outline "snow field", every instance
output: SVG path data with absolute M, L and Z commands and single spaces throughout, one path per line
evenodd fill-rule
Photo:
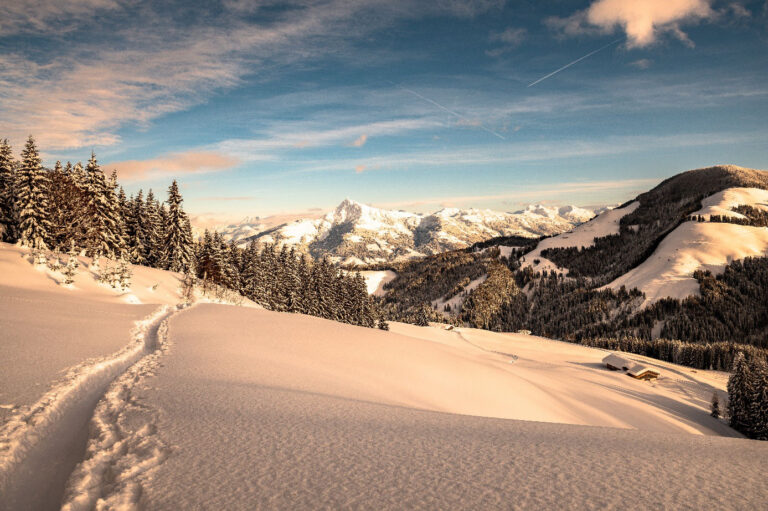
M 637 381 L 601 367 L 604 351 L 529 336 L 500 334 L 466 329 L 456 331 L 392 323 L 390 332 L 359 328 L 310 317 L 217 305 L 200 305 L 171 318 L 170 331 L 174 347 L 147 387 L 136 390 L 143 405 L 160 411 L 157 434 L 174 450 L 143 485 L 148 509 L 195 507 L 209 509 L 310 508 L 606 508 L 654 506 L 679 509 L 760 507 L 768 487 L 761 468 L 768 444 L 716 435 L 734 433 L 721 422 L 710 417 L 702 401 L 725 384 L 721 374 L 658 363 L 662 377 L 655 383 Z M 488 417 L 526 418 L 525 422 Z

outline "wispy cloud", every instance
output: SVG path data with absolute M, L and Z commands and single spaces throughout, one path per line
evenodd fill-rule
M 628 64 L 638 69 L 645 70 L 651 67 L 652 63 L 651 59 L 644 58 L 643 59 L 639 59 L 631 62 Z
M 413 95 L 418 98 L 433 105 L 441 110 L 450 114 L 455 117 L 460 121 L 467 123 L 471 121 L 459 113 L 411 89 L 398 85 L 397 87 L 406 92 Z M 506 138 L 497 132 L 478 122 L 475 126 L 503 140 Z M 468 126 L 473 124 L 464 124 Z
M 69 17 L 79 20 L 78 30 L 98 35 L 98 47 L 76 38 L 53 46 L 56 50 L 31 56 L 20 52 L 0 56 L 0 132 L 19 143 L 30 132 L 35 133 L 41 145 L 51 150 L 113 144 L 120 141 L 119 130 L 128 125 L 144 127 L 160 116 L 181 110 L 202 102 L 214 92 L 240 83 L 244 76 L 268 68 L 272 74 L 289 64 L 333 53 L 347 44 L 348 39 L 379 29 L 401 19 L 439 13 L 457 16 L 472 16 L 503 4 L 502 0 L 446 0 L 432 4 L 408 0 L 384 0 L 297 2 L 279 14 L 272 13 L 266 20 L 256 25 L 234 11 L 245 6 L 242 2 L 229 3 L 230 10 L 220 14 L 227 23 L 227 31 L 218 26 L 223 19 L 204 17 L 206 21 L 181 26 L 167 13 L 143 3 L 144 16 L 132 23 L 129 16 L 120 16 L 118 29 L 95 23 L 100 13 L 116 11 L 124 6 L 116 0 L 35 0 L 35 6 L 25 2 L 3 2 L 0 6 L 0 30 L 9 30 L 7 26 L 25 26 L 55 39 L 57 30 L 44 30 Z
M 26 0 L 22 1 L 9 1 L 0 3 L 0 36 L 28 32 L 68 32 L 76 29 L 83 20 L 90 20 L 106 11 L 114 10 L 120 8 L 122 2 L 115 0 Z
M 391 202 L 376 203 L 375 206 L 388 208 L 415 207 L 427 205 L 457 205 L 469 203 L 479 204 L 486 202 L 508 200 L 533 200 L 539 202 L 565 196 L 576 196 L 580 194 L 595 192 L 604 192 L 622 190 L 634 191 L 638 189 L 645 189 L 650 185 L 658 183 L 660 179 L 637 179 L 606 181 L 551 183 L 545 186 L 523 189 L 517 189 L 495 194 L 481 195 L 469 195 L 430 197 Z
M 187 174 L 215 172 L 231 169 L 240 163 L 236 158 L 219 153 L 208 151 L 190 151 L 181 153 L 177 153 L 162 157 L 143 160 L 130 160 L 107 163 L 103 167 L 117 170 L 120 179 L 126 181 L 137 181 L 164 176 L 177 176 Z
M 204 196 L 202 197 L 196 197 L 197 200 L 204 201 L 212 201 L 225 202 L 236 201 L 250 201 L 259 199 L 255 196 Z
M 443 123 L 435 119 L 421 118 L 404 118 L 376 122 L 323 129 L 318 121 L 306 121 L 286 123 L 266 130 L 258 138 L 225 140 L 214 145 L 215 150 L 228 154 L 232 154 L 241 159 L 250 161 L 275 159 L 280 152 L 291 151 L 314 147 L 324 147 L 336 145 L 351 145 L 347 142 L 357 136 L 351 146 L 360 147 L 372 136 L 400 135 L 414 130 L 433 129 L 443 127 Z M 358 136 L 361 132 L 365 135 Z
M 496 57 L 513 50 L 521 45 L 527 36 L 527 29 L 518 27 L 510 27 L 500 32 L 492 32 L 489 37 L 490 42 L 499 44 L 498 46 L 486 51 L 487 56 Z
M 613 136 L 597 139 L 564 139 L 547 142 L 526 142 L 512 143 L 501 146 L 459 147 L 453 149 L 390 154 L 366 158 L 322 160 L 315 160 L 297 166 L 296 170 L 286 172 L 285 175 L 318 172 L 346 172 L 358 166 L 384 171 L 404 171 L 430 167 L 477 166 L 531 162 L 540 162 L 613 155 L 629 154 L 642 151 L 739 144 L 763 140 L 765 134 L 697 133 L 664 136 L 652 135 Z

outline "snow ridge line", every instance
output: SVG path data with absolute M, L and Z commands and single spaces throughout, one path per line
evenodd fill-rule
M 156 433 L 157 412 L 138 403 L 131 393 L 144 379 L 155 374 L 162 356 L 169 350 L 168 325 L 170 313 L 159 322 L 154 335 L 148 333 L 153 345 L 148 347 L 154 350 L 135 363 L 113 382 L 95 409 L 91 422 L 91 434 L 85 458 L 74 471 L 68 482 L 62 511 L 73 511 L 97 509 L 133 509 L 139 506 L 142 493 L 141 476 L 160 465 L 170 454 L 170 449 Z
M 163 306 L 149 317 L 136 322 L 132 341 L 121 350 L 110 356 L 89 360 L 72 368 L 62 382 L 56 385 L 34 404 L 24 408 L 11 418 L 0 430 L 0 494 L 5 497 L 34 488 L 44 489 L 47 481 L 34 481 L 35 467 L 51 462 L 45 451 L 50 444 L 65 441 L 76 434 L 71 431 L 71 423 L 81 411 L 83 401 L 100 399 L 111 382 L 141 358 L 155 349 L 154 330 L 180 307 Z

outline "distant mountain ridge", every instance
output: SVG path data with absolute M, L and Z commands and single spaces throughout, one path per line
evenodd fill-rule
M 305 219 L 283 224 L 250 236 L 239 236 L 243 232 L 249 232 L 252 226 L 233 225 L 223 230 L 223 235 L 239 242 L 255 241 L 265 244 L 271 243 L 292 247 L 315 258 L 328 257 L 335 262 L 348 265 L 357 264 L 373 264 L 415 258 L 467 247 L 477 242 L 500 236 L 518 236 L 532 238 L 564 232 L 595 217 L 594 211 L 574 206 L 552 207 L 535 204 L 513 213 L 478 209 L 445 208 L 429 215 L 373 207 L 346 198 L 332 211 L 317 219 Z

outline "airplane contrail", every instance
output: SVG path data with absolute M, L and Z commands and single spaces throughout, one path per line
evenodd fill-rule
M 417 92 L 390 81 L 393 85 L 425 101 L 450 114 L 464 121 L 471 122 L 471 121 L 460 114 L 448 108 L 433 100 L 422 95 Z M 478 127 L 491 134 L 503 140 L 507 140 L 502 135 L 488 128 L 482 124 L 478 124 Z
M 621 41 L 624 38 L 620 38 L 607 44 L 573 61 L 550 73 L 544 76 L 529 84 L 527 87 L 531 87 L 560 72 L 585 59 Z

